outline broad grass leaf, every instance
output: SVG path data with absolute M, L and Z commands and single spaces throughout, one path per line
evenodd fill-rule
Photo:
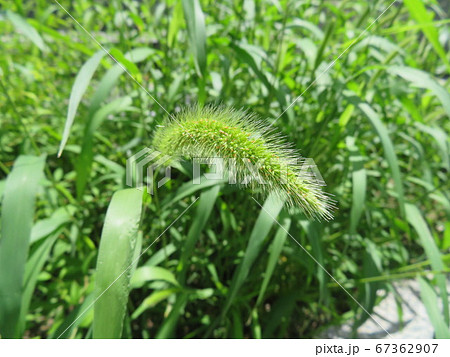
M 61 154 L 68 140 L 71 128 L 73 124 L 77 110 L 82 98 L 88 87 L 92 77 L 99 64 L 106 53 L 102 50 L 94 54 L 81 68 L 77 75 L 74 83 L 72 89 L 69 101 L 68 111 L 64 129 L 60 145 L 58 152 L 58 158 Z
M 23 291 L 23 283 L 34 216 L 35 200 L 43 173 L 45 162 L 45 156 L 36 157 L 23 155 L 18 157 L 6 181 L 2 203 L 1 220 L 0 261 L 0 335 L 4 338 L 12 338 L 19 337 L 18 325 Z
M 34 43 L 40 50 L 44 52 L 49 51 L 44 41 L 40 35 L 33 26 L 28 23 L 26 19 L 19 15 L 15 13 L 10 11 L 6 11 L 6 17 L 9 19 L 16 29 Z
M 123 321 L 128 301 L 130 270 L 134 254 L 138 228 L 140 223 L 142 204 L 142 192 L 136 189 L 125 189 L 115 193 L 112 198 L 106 215 L 101 238 L 97 263 L 96 281 L 95 283 L 97 300 L 94 307 L 93 338 L 121 338 Z
M 437 296 L 432 286 L 426 281 L 420 277 L 418 279 L 420 287 L 420 291 L 421 299 L 428 313 L 428 315 L 433 326 L 435 331 L 435 337 L 438 339 L 450 339 L 450 331 L 448 326 L 448 322 L 446 323 L 438 307 L 439 305 Z M 443 303 L 446 304 L 446 302 Z
M 32 228 L 30 241 L 30 245 L 48 236 L 64 225 L 71 221 L 76 210 L 76 206 L 68 205 L 67 206 L 56 209 L 49 218 L 47 218 L 37 221 Z
M 174 46 L 177 36 L 179 29 L 180 29 L 183 22 L 183 7 L 182 2 L 181 0 L 177 0 L 172 12 L 172 17 L 170 22 L 168 31 L 167 36 L 167 42 L 169 47 L 171 48 Z
M 200 77 L 206 77 L 206 72 L 207 61 L 206 54 L 206 36 L 205 17 L 202 10 L 201 5 L 199 0 L 182 0 L 185 19 L 187 26 L 188 35 L 190 46 L 194 56 L 194 60 L 197 73 Z
M 414 228 L 417 233 L 422 246 L 433 270 L 437 272 L 444 272 L 445 270 L 445 266 L 438 248 L 424 219 L 418 208 L 415 205 L 407 203 L 406 206 L 406 217 L 410 225 Z M 449 322 L 449 311 L 447 287 L 446 277 L 445 277 L 444 273 L 440 273 L 435 276 L 440 292 L 440 296 L 443 304 L 444 312 L 444 319 L 448 326 Z
M 164 268 L 156 266 L 142 266 L 136 270 L 131 279 L 130 285 L 132 289 L 138 288 L 142 287 L 146 283 L 150 281 L 159 280 L 167 282 L 179 287 L 179 284 L 175 277 L 175 275 L 170 271 Z

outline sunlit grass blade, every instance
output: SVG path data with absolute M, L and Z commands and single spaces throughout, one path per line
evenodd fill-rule
M 426 281 L 420 277 L 418 279 L 420 287 L 420 293 L 422 301 L 426 308 L 428 315 L 433 326 L 435 331 L 435 337 L 438 339 L 450 339 L 450 331 L 448 325 L 445 321 L 438 307 L 439 305 L 437 296 L 432 286 Z M 446 304 L 446 302 L 443 303 Z
M 93 338 L 121 338 L 123 322 L 129 291 L 130 270 L 134 253 L 142 206 L 142 192 L 136 189 L 126 189 L 116 192 L 113 196 L 107 212 L 101 238 L 97 263 L 96 284 L 96 296 L 101 296 L 97 301 L 94 307 Z
M 131 317 L 133 319 L 135 319 L 141 315 L 145 310 L 149 309 L 168 298 L 170 296 L 182 290 L 178 287 L 171 287 L 171 288 L 160 290 L 155 291 L 142 301 L 142 302 L 133 313 Z
M 91 170 L 94 154 L 94 135 L 108 115 L 112 115 L 123 111 L 130 107 L 132 101 L 130 97 L 126 96 L 116 99 L 99 109 L 86 124 L 81 151 L 81 152 L 77 159 L 76 166 L 77 176 L 76 183 L 77 197 L 81 199 L 87 184 L 90 179 Z
M 47 46 L 42 38 L 33 26 L 28 23 L 26 19 L 19 15 L 15 13 L 10 11 L 6 11 L 6 15 L 7 17 L 18 31 L 24 35 L 30 40 L 42 51 L 47 51 Z
M 385 157 L 390 167 L 395 189 L 396 191 L 401 213 L 403 216 L 405 213 L 405 206 L 404 191 L 398 159 L 392 142 L 387 131 L 386 127 L 381 120 L 378 114 L 366 103 L 360 103 L 358 106 L 361 111 L 365 114 L 371 123 L 378 135 L 380 139 L 383 146 L 384 152 Z
M 424 250 L 433 270 L 437 272 L 445 272 L 445 266 L 442 260 L 441 255 L 428 227 L 427 224 L 419 210 L 414 204 L 406 204 L 406 217 L 411 226 L 413 226 L 417 233 L 421 244 Z M 440 295 L 443 305 L 444 319 L 448 326 L 449 322 L 449 309 L 447 288 L 445 275 L 442 273 L 435 276 L 440 291 Z
M 206 90 L 205 90 L 207 70 L 206 30 L 205 19 L 199 0 L 182 0 L 185 19 L 187 27 L 189 42 L 194 58 L 195 67 L 198 75 L 198 86 L 199 90 L 198 95 L 198 101 L 200 105 L 204 105 L 206 98 Z
M 43 177 L 43 170 L 45 163 L 45 157 L 25 156 L 19 156 L 14 165 L 13 169 L 7 178 L 2 204 L 1 219 L 0 268 L 0 337 L 5 338 L 18 337 L 18 324 L 21 306 L 24 276 L 34 215 L 35 201 L 40 182 Z
M 167 282 L 172 284 L 176 286 L 180 286 L 174 275 L 171 271 L 161 267 L 155 266 L 144 266 L 137 269 L 133 275 L 130 282 L 131 288 L 140 288 L 146 283 L 150 281 L 159 280 Z
M 450 170 L 450 149 L 449 138 L 445 131 L 438 127 L 433 127 L 425 125 L 421 123 L 414 123 L 418 128 L 424 132 L 432 136 L 435 140 L 438 147 L 441 152 L 442 162 L 444 167 L 448 170 Z
M 48 236 L 54 232 L 59 228 L 68 223 L 73 219 L 73 215 L 77 209 L 74 206 L 68 205 L 63 207 L 56 209 L 49 218 L 47 218 L 37 221 L 32 228 L 30 241 L 30 245 Z
M 427 10 L 422 0 L 404 0 L 404 3 L 410 14 L 413 19 L 420 25 L 424 25 L 432 23 L 434 13 Z M 436 52 L 446 66 L 448 71 L 450 71 L 450 64 L 447 55 L 448 55 L 441 45 L 439 41 L 439 33 L 435 26 L 423 26 L 422 31 L 425 35 L 434 48 Z
M 92 117 L 97 111 L 100 107 L 103 101 L 106 100 L 111 91 L 117 83 L 121 75 L 125 73 L 121 65 L 116 64 L 108 70 L 102 78 L 95 92 L 92 96 L 89 105 L 89 117 Z M 136 48 L 130 51 L 125 54 L 125 58 L 129 61 L 136 63 L 142 62 L 152 54 L 154 54 L 154 49 L 144 47 L 142 48 Z
M 73 39 L 70 35 L 66 35 L 59 32 L 55 29 L 51 28 L 47 26 L 41 21 L 31 18 L 27 18 L 27 22 L 36 28 L 39 28 L 39 32 L 51 36 L 54 40 L 59 41 L 63 41 L 64 45 L 77 51 L 77 53 L 82 53 L 88 56 L 92 56 L 95 52 L 87 45 L 73 40 Z
M 173 8 L 172 17 L 169 26 L 167 34 L 167 43 L 170 48 L 175 44 L 178 32 L 182 24 L 183 20 L 183 10 L 182 1 L 178 0 L 174 6 Z
M 72 89 L 69 101 L 68 111 L 62 138 L 58 152 L 58 158 L 61 154 L 68 140 L 70 133 L 71 128 L 73 124 L 78 107 L 84 94 L 88 87 L 92 77 L 101 60 L 106 53 L 102 50 L 94 54 L 82 67 L 77 75 L 74 83 Z
M 199 76 L 204 77 L 206 74 L 206 32 L 204 15 L 199 0 L 182 0 L 185 19 L 187 26 L 188 36 L 191 49 L 194 55 L 195 66 Z

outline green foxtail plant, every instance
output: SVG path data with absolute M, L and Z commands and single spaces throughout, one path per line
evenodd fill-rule
M 311 175 L 302 169 L 303 160 L 298 152 L 279 134 L 271 127 L 256 116 L 245 111 L 221 106 L 217 107 L 209 106 L 202 108 L 195 106 L 185 109 L 171 118 L 166 118 L 164 122 L 159 126 L 154 135 L 153 144 L 156 150 L 177 160 L 185 157 L 190 159 L 199 158 L 222 158 L 225 172 L 233 172 L 236 184 L 248 186 L 254 190 L 259 189 L 264 193 L 274 192 L 291 207 L 300 207 L 308 217 L 327 220 L 332 219 L 333 202 L 327 193 L 321 191 L 321 184 Z M 256 179 L 248 179 L 256 174 Z

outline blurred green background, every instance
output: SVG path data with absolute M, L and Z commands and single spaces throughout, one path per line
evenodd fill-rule
M 450 338 L 446 276 L 449 272 L 450 224 L 449 156 L 450 106 L 450 38 L 448 4 L 432 0 L 406 0 L 396 2 L 363 34 L 392 1 L 247 0 L 201 1 L 61 1 L 61 5 L 120 62 L 120 66 L 107 56 L 87 33 L 54 1 L 0 1 L 0 194 L 2 198 L 0 252 L 0 333 L 1 337 L 54 338 L 122 337 L 127 338 L 183 337 L 246 338 L 313 338 L 329 327 L 351 321 L 355 331 L 370 316 L 293 241 L 288 232 L 370 313 L 388 292 L 395 293 L 392 282 L 404 279 L 419 279 L 422 298 L 437 336 Z M 172 170 L 172 180 L 152 195 L 125 188 L 125 159 L 151 144 L 152 134 L 167 113 L 128 75 L 124 69 L 172 114 L 188 104 L 219 104 L 249 109 L 270 123 L 289 108 L 273 125 L 306 157 L 313 158 L 338 205 L 334 220 L 327 222 L 308 221 L 300 211 L 289 212 L 270 197 L 258 199 L 277 220 L 279 225 L 251 198 L 251 193 L 225 184 L 207 182 L 193 186 L 188 165 Z M 92 307 L 95 299 L 128 266 L 128 270 Z M 68 140 L 60 158 L 56 157 L 61 141 Z M 336 62 L 332 62 L 351 45 Z M 288 107 L 301 94 L 295 105 Z

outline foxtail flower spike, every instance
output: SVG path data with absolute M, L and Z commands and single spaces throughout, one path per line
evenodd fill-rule
M 297 206 L 301 208 L 307 216 L 314 218 L 328 220 L 332 219 L 333 202 L 327 193 L 322 191 L 320 183 L 311 175 L 303 169 L 303 160 L 298 152 L 267 124 L 254 115 L 244 111 L 230 108 L 209 106 L 201 108 L 195 106 L 185 109 L 173 118 L 167 118 L 163 124 L 156 129 L 153 142 L 155 149 L 176 159 L 183 157 L 190 158 L 223 158 L 225 170 L 234 172 L 238 184 L 248 186 L 252 189 L 259 189 L 264 193 L 274 192 L 291 207 Z M 259 178 L 247 180 L 256 174 Z

